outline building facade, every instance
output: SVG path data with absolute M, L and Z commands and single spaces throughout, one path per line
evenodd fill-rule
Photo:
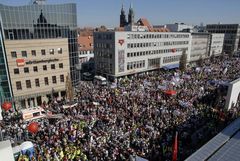
M 190 60 L 193 61 L 199 60 L 200 57 L 205 58 L 207 58 L 209 56 L 210 42 L 210 34 L 206 33 L 192 33 L 191 36 L 192 38 L 191 45 Z
M 94 32 L 94 41 L 95 63 L 96 72 L 104 76 L 114 78 L 152 70 L 161 68 L 162 67 L 170 65 L 179 64 L 179 60 L 183 52 L 185 49 L 188 56 L 188 61 L 190 57 L 191 43 L 190 33 L 164 32 L 153 32 L 125 31 L 121 32 L 115 31 L 111 31 L 107 32 Z
M 206 26 L 206 30 L 210 33 L 220 33 L 225 34 L 224 41 L 223 52 L 227 53 L 228 54 L 233 53 L 240 49 L 240 40 L 239 42 L 240 36 L 240 25 L 238 24 L 210 24 Z
M 157 28 L 166 28 L 170 30 L 170 32 L 180 32 L 184 30 L 193 30 L 193 26 L 182 23 L 176 23 L 174 24 L 159 25 L 155 25 L 152 27 Z
M 79 62 L 78 56 L 77 41 L 77 19 L 76 4 L 68 3 L 70 4 L 66 4 L 42 5 L 35 4 L 31 5 L 19 6 L 8 6 L 0 4 L 0 16 L 2 21 L 2 25 L 4 36 L 4 40 L 12 40 L 41 39 L 64 38 L 68 39 L 69 52 L 70 58 L 70 72 L 72 81 L 74 85 L 78 83 L 79 79 L 79 72 L 75 69 Z
M 210 34 L 210 47 L 209 56 L 213 55 L 217 55 L 215 56 L 222 54 L 223 49 L 224 39 L 225 34 L 219 34 L 214 33 Z
M 43 101 L 48 101 L 53 97 L 61 97 L 65 96 L 65 88 L 66 84 L 65 81 L 66 77 L 70 72 L 69 66 L 68 38 L 60 38 L 58 39 L 45 39 L 23 40 L 6 40 L 5 43 L 6 50 L 9 68 L 9 72 L 11 77 L 12 87 L 14 95 L 15 103 L 16 107 L 28 107 L 32 106 L 35 107 L 41 105 Z

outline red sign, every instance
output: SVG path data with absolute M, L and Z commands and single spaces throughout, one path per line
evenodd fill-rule
M 17 59 L 16 62 L 18 67 L 24 66 L 25 64 L 25 60 L 23 59 Z
M 120 39 L 119 42 L 120 45 L 122 46 L 124 42 L 124 40 L 122 39 Z
M 175 53 L 176 51 L 175 47 L 173 50 L 172 48 L 172 52 Z

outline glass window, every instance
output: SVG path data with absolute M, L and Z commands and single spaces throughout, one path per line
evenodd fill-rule
M 33 69 L 34 72 L 38 72 L 38 67 L 36 66 L 34 66 Z
M 45 70 L 47 70 L 47 65 L 43 65 L 43 70 L 47 71 Z
M 27 51 L 22 51 L 22 57 L 27 57 Z
M 15 68 L 14 70 L 14 74 L 19 74 L 20 73 L 18 68 Z
M 28 67 L 24 67 L 24 73 L 29 73 L 29 68 Z
M 60 82 L 64 82 L 64 75 L 60 75 Z
M 26 86 L 27 88 L 31 88 L 31 81 L 30 80 L 26 80 Z
M 42 55 L 46 55 L 46 53 L 45 49 L 42 49 L 41 52 Z
M 58 53 L 61 54 L 62 54 L 62 48 L 58 48 Z
M 54 49 L 49 49 L 49 53 L 53 55 L 54 53 Z
M 17 81 L 16 84 L 17 91 L 18 90 L 22 90 L 21 81 Z
M 36 50 L 32 50 L 32 52 L 31 50 L 32 56 L 36 56 Z
M 51 64 L 51 69 L 55 69 L 55 64 Z
M 59 63 L 59 68 L 63 68 L 63 63 Z
M 56 76 L 52 76 L 52 83 L 55 84 L 57 83 Z
M 40 87 L 39 79 L 35 79 L 35 83 L 36 87 Z
M 11 54 L 12 58 L 17 58 L 17 54 L 16 51 L 12 51 Z
M 44 79 L 45 85 L 49 85 L 48 78 L 49 77 L 45 77 Z

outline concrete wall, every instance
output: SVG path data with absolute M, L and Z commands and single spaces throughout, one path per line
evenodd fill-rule
M 236 105 L 240 91 L 240 78 L 234 81 L 229 84 L 227 96 L 225 108 L 229 110 L 232 106 L 232 104 Z

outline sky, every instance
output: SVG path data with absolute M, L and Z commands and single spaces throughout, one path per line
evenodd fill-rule
M 152 25 L 160 25 L 172 23 L 181 22 L 188 24 L 194 25 L 215 23 L 240 23 L 240 0 L 47 0 L 47 4 L 66 3 L 77 3 L 77 19 L 79 27 L 97 27 L 103 25 L 110 27 L 114 27 L 119 26 L 119 17 L 122 4 L 124 5 L 125 11 L 127 14 L 131 2 L 135 12 L 135 21 L 142 17 L 147 18 Z M 0 0 L 0 4 L 11 5 L 16 6 L 29 4 L 30 0 Z

